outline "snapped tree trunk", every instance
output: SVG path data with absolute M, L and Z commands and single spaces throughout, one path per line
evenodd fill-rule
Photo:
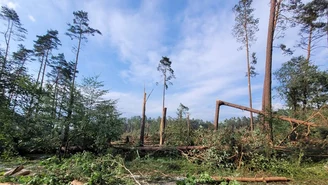
M 219 115 L 220 110 L 220 106 L 218 102 L 216 102 L 215 116 L 214 119 L 214 129 L 217 130 L 218 130 Z
M 144 146 L 144 140 L 145 124 L 145 120 L 146 104 L 146 92 L 144 92 L 143 102 L 142 115 L 141 131 L 140 136 L 140 146 Z

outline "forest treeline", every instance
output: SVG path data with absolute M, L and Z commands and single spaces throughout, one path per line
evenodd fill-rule
M 73 20 L 67 24 L 67 29 L 63 30 L 68 38 L 72 40 L 72 46 L 75 57 L 67 59 L 61 49 L 61 41 L 58 35 L 59 31 L 51 29 L 45 30 L 44 35 L 36 35 L 33 48 L 26 48 L 24 42 L 28 31 L 20 21 L 19 15 L 12 9 L 2 5 L 0 14 L 1 22 L 5 26 L 1 28 L 1 36 L 4 41 L 1 45 L 0 56 L 1 63 L 0 70 L 0 152 L 2 156 L 38 152 L 47 152 L 54 153 L 63 147 L 76 146 L 96 152 L 104 151 L 112 141 L 120 138 L 123 133 L 140 133 L 141 117 L 123 118 L 117 109 L 116 100 L 104 99 L 104 95 L 109 93 L 97 76 L 83 78 L 80 84 L 76 82 L 78 71 L 78 65 L 81 48 L 90 36 L 101 36 L 101 31 L 89 26 L 88 12 L 82 11 L 73 12 Z M 296 1 L 272 1 L 275 11 L 272 24 L 272 42 L 286 54 L 290 55 L 290 60 L 285 62 L 277 71 L 266 71 L 269 81 L 265 80 L 264 90 L 268 88 L 274 90 L 285 103 L 285 108 L 277 113 L 305 120 L 315 112 L 327 107 L 328 95 L 328 70 L 315 64 L 323 61 L 316 61 L 314 50 L 320 51 L 327 50 L 325 39 L 328 35 L 327 14 L 328 2 L 324 0 L 314 0 L 307 3 Z M 147 137 L 152 137 L 157 141 L 161 139 L 158 135 L 162 135 L 166 138 L 180 137 L 173 142 L 168 140 L 166 144 L 185 144 L 190 145 L 196 143 L 192 139 L 192 130 L 207 129 L 213 129 L 212 122 L 196 119 L 187 119 L 187 105 L 177 109 L 177 117 L 163 117 L 146 119 L 145 132 Z M 251 0 L 240 0 L 233 10 L 236 15 L 236 25 L 233 31 L 235 37 L 247 51 L 247 73 L 251 108 L 252 106 L 250 77 L 256 76 L 256 53 L 250 54 L 251 45 L 256 39 L 257 26 L 259 19 L 254 18 Z M 221 122 L 222 127 L 228 127 L 232 124 L 231 129 L 246 128 L 253 131 L 259 128 L 266 130 L 271 129 L 281 129 L 271 123 L 271 127 L 262 124 L 259 117 L 253 117 L 252 113 L 249 118 L 232 118 Z M 164 56 L 159 62 L 158 71 L 163 74 L 163 111 L 165 104 L 165 91 L 171 82 L 175 78 L 170 59 Z M 277 44 L 289 28 L 299 29 L 299 39 L 294 47 L 290 48 L 284 44 Z M 263 110 L 271 112 L 271 94 L 263 93 Z M 37 74 L 30 74 L 29 67 L 32 62 L 40 65 Z M 278 83 L 276 87 L 271 87 L 271 73 Z M 326 124 L 327 112 L 324 112 L 320 124 Z M 305 51 L 303 55 L 297 56 L 293 54 Z M 166 126 L 167 132 L 162 131 Z

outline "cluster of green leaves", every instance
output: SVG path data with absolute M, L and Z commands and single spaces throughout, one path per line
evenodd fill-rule
M 201 173 L 199 176 L 187 175 L 186 179 L 182 180 L 177 182 L 177 185 L 188 185 L 205 184 L 212 184 L 216 183 L 211 177 L 208 173 L 204 172 L 206 173 Z M 232 181 L 226 182 L 228 181 L 223 181 L 219 184 L 222 185 L 239 185 L 241 184 L 237 181 Z

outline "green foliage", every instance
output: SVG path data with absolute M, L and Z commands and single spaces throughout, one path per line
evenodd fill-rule
M 201 173 L 198 177 L 188 174 L 187 173 L 187 177 L 184 180 L 180 181 L 177 182 L 177 185 L 192 185 L 208 183 L 212 183 L 213 181 L 213 180 L 208 173 L 204 172 L 206 173 Z
M 61 161 L 56 157 L 52 157 L 48 159 L 44 160 L 40 162 L 41 170 L 37 172 L 35 176 L 19 177 L 4 177 L 0 179 L 2 182 L 7 181 L 34 185 L 45 184 L 53 185 L 60 184 L 67 184 L 75 179 L 84 182 L 88 184 L 111 184 L 115 182 L 122 184 L 132 184 L 130 179 L 125 177 L 124 170 L 122 166 L 124 165 L 123 159 L 119 157 L 113 157 L 112 155 L 108 154 L 101 156 L 96 156 L 87 152 L 76 154 L 69 158 L 65 159 Z
M 279 85 L 275 88 L 278 92 L 280 97 L 284 100 L 289 108 L 293 111 L 294 117 L 304 117 L 308 110 L 313 109 L 318 109 L 325 104 L 328 100 L 327 94 L 328 90 L 327 84 L 328 78 L 327 72 L 319 70 L 318 66 L 312 64 L 308 61 L 302 56 L 292 58 L 290 61 L 283 64 L 281 68 L 274 73 L 275 77 L 279 82 Z M 301 74 L 307 74 L 305 75 L 299 75 Z
M 167 121 L 167 125 L 165 137 L 166 138 L 166 143 L 167 145 L 182 146 L 187 146 L 192 144 L 191 137 L 192 133 L 188 133 L 188 129 L 187 120 L 185 119 L 170 120 L 172 119 L 168 120 Z

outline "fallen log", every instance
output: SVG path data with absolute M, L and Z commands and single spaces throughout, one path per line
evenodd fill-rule
M 113 147 L 117 149 L 130 150 L 135 150 L 152 151 L 161 151 L 178 150 L 191 150 L 195 149 L 200 150 L 208 149 L 210 147 L 206 146 L 176 146 L 174 147 L 170 146 L 164 147 L 166 146 L 151 146 L 135 147 L 113 146 Z
M 25 176 L 30 174 L 31 172 L 31 171 L 23 169 L 23 170 L 20 171 L 12 175 L 15 176 Z
M 231 181 L 248 182 L 281 182 L 286 182 L 291 181 L 293 180 L 285 177 L 221 177 L 213 176 L 212 179 L 216 181 Z
M 4 172 L 4 176 L 10 176 L 20 171 L 25 167 L 21 165 L 19 166 L 18 166 L 15 168 L 10 170 L 5 173 Z

